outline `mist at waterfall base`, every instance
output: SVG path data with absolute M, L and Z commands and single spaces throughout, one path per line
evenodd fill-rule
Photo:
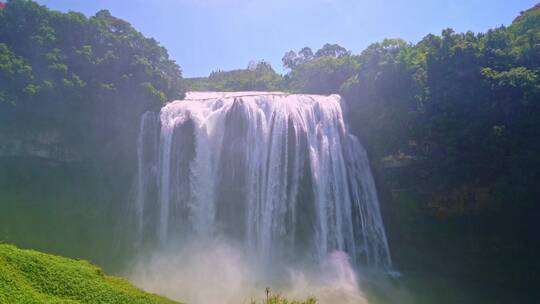
M 243 303 L 263 298 L 266 286 L 293 298 L 317 297 L 319 303 L 365 303 L 354 269 L 365 268 L 387 271 L 391 268 L 391 260 L 374 183 L 366 153 L 356 138 L 348 132 L 343 113 L 344 104 L 340 96 L 296 95 L 277 92 L 254 92 L 220 93 L 198 92 L 188 94 L 185 100 L 168 103 L 159 113 L 147 112 L 142 116 L 138 141 L 138 170 L 133 218 L 137 234 L 135 242 L 140 250 L 139 262 L 130 277 L 145 289 L 189 303 Z
M 249 303 L 253 300 L 259 303 L 264 299 L 266 287 L 270 287 L 272 293 L 277 293 L 292 299 L 305 299 L 309 297 L 315 297 L 319 303 L 331 303 L 358 304 L 367 303 L 360 289 L 356 275 L 345 253 L 337 251 L 329 255 L 321 265 L 267 265 L 256 262 L 256 257 L 250 256 L 249 252 L 241 250 L 241 246 L 233 245 L 222 240 L 194 240 L 193 242 L 154 253 L 155 254 L 140 261 L 131 277 L 135 283 L 149 291 L 186 303 L 202 304 L 207 303 Z

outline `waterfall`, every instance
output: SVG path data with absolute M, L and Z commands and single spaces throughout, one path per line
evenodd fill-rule
M 146 203 L 152 198 L 148 196 L 155 191 L 155 176 L 156 172 L 155 163 L 155 157 L 158 143 L 156 139 L 156 135 L 159 130 L 158 118 L 155 112 L 147 111 L 141 116 L 138 136 L 137 141 L 137 175 L 134 205 L 135 215 L 135 223 L 137 234 L 137 241 L 141 242 L 145 225 L 144 217 L 146 208 Z
M 190 92 L 184 100 L 171 102 L 161 109 L 158 119 L 149 112 L 142 115 L 138 145 L 138 174 L 136 206 L 139 227 L 152 227 L 160 243 L 179 241 L 185 236 L 223 236 L 237 241 L 264 260 L 288 258 L 321 261 L 335 250 L 346 252 L 354 262 L 386 269 L 392 264 L 379 207 L 378 199 L 366 152 L 357 139 L 347 131 L 340 96 L 297 95 L 275 92 L 246 92 L 230 93 Z M 144 202 L 154 201 L 155 212 L 148 212 Z M 144 226 L 143 222 L 153 222 L 153 225 Z

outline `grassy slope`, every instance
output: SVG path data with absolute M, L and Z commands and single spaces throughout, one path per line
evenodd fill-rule
M 82 303 L 137 303 L 141 304 L 150 303 L 164 303 L 171 304 L 175 302 L 166 299 L 143 291 L 130 284 L 127 280 L 104 275 L 101 269 L 85 261 L 76 260 L 45 254 L 30 250 L 22 250 L 10 245 L 0 244 L 0 303 L 67 303 L 71 304 Z

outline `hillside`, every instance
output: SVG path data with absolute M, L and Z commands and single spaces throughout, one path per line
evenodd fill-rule
M 19 249 L 11 245 L 0 245 L 0 303 L 68 303 L 72 304 L 81 303 L 109 303 L 168 304 L 177 303 L 161 297 L 147 293 L 133 286 L 125 279 L 105 275 L 101 269 L 85 261 L 71 259 L 40 253 L 36 251 Z
M 0 204 L 1 240 L 22 246 L 90 260 L 108 269 L 113 255 L 123 260 L 118 240 L 111 237 L 107 244 L 100 243 L 114 233 L 126 235 L 123 231 L 116 232 L 117 215 L 122 213 L 135 172 L 136 154 L 136 140 L 141 114 L 150 109 L 159 108 L 165 101 L 183 98 L 182 70 L 169 56 L 167 50 L 154 39 L 143 35 L 127 22 L 114 16 L 108 10 L 101 10 L 93 16 L 86 16 L 80 13 L 54 11 L 33 1 L 9 0 L 0 11 Z M 86 242 L 77 242 L 82 233 Z

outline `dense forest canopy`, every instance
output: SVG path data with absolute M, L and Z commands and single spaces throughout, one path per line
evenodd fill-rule
M 60 128 L 65 138 L 84 141 L 81 150 L 95 151 L 95 146 L 114 145 L 117 140 L 125 144 L 123 132 L 127 127 L 136 128 L 140 114 L 146 110 L 158 108 L 163 102 L 183 97 L 182 73 L 178 65 L 168 57 L 168 52 L 153 39 L 144 37 L 127 22 L 113 16 L 106 10 L 99 11 L 95 16 L 89 18 L 80 13 L 73 12 L 63 13 L 52 11 L 32 1 L 12 0 L 0 12 L 0 88 L 1 126 L 20 130 L 20 121 L 25 120 L 31 130 L 36 124 L 42 128 Z M 110 151 L 108 157 L 116 152 Z
M 154 102 L 162 102 L 182 96 L 180 81 L 181 72 L 177 64 L 168 58 L 167 51 L 153 39 L 145 37 L 134 29 L 129 23 L 113 16 L 107 10 L 102 10 L 92 17 L 88 18 L 82 14 L 73 12 L 63 13 L 52 11 L 31 1 L 13 0 L 0 13 L 0 40 L 2 81 L 10 85 L 2 86 L 1 101 L 14 104 L 26 102 L 40 98 L 51 98 L 52 93 L 72 99 L 80 99 L 92 92 L 91 97 L 107 98 L 135 88 L 137 94 L 142 94 Z M 14 90 L 7 93 L 7 89 Z

